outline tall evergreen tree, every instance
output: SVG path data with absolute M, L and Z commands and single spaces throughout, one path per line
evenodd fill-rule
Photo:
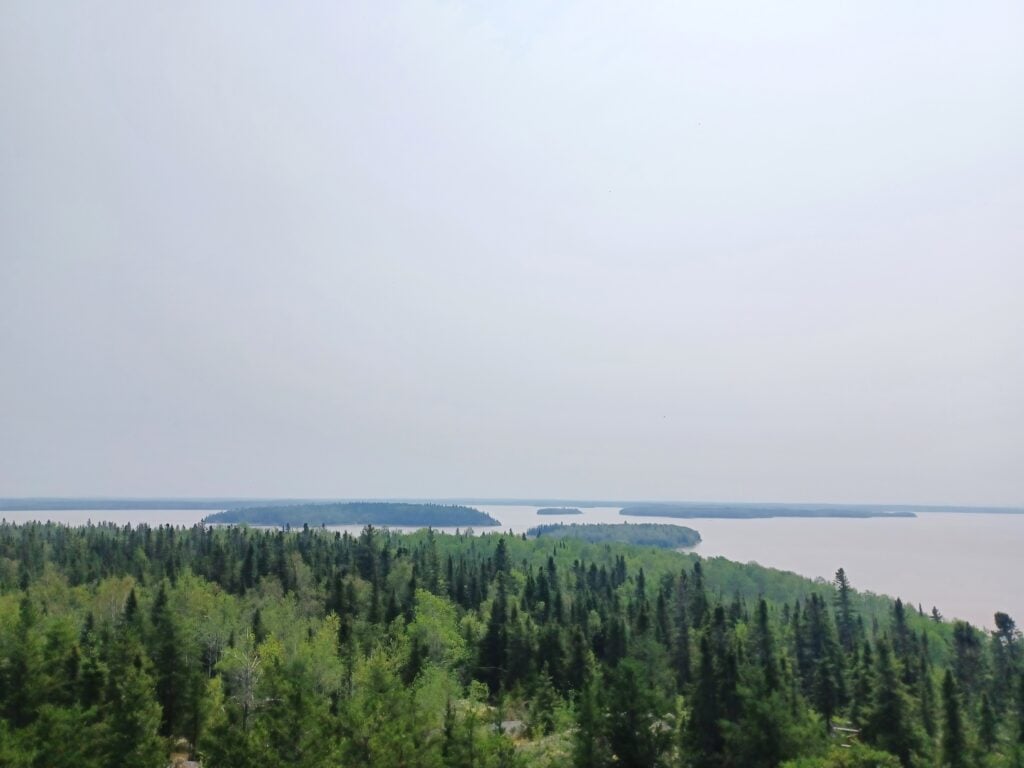
M 983 692 L 981 700 L 979 716 L 978 737 L 980 745 L 986 754 L 991 753 L 996 744 L 997 737 L 996 728 L 997 730 L 996 716 L 987 694 Z
M 885 642 L 880 640 L 875 653 L 876 664 L 872 706 L 865 719 L 863 733 L 869 743 L 897 756 L 904 768 L 910 768 L 920 742 L 911 723 L 911 704 L 903 683 L 895 667 L 890 646 Z
M 168 606 L 168 598 L 165 585 L 162 582 L 153 605 L 151 617 L 152 635 L 151 643 L 157 698 L 162 710 L 161 725 L 161 733 L 165 736 L 170 736 L 177 726 L 179 714 L 178 709 L 182 677 L 182 662 L 180 656 L 179 642 L 174 621 Z
M 941 751 L 943 768 L 966 768 L 967 764 L 966 745 L 960 703 L 952 673 L 947 669 L 942 683 L 943 721 L 941 744 Z
M 599 672 L 593 670 L 587 676 L 579 695 L 576 708 L 576 729 L 573 740 L 573 763 L 576 768 L 603 768 L 609 763 L 610 757 L 607 744 L 607 729 L 608 725 L 602 702 L 602 688 Z
M 690 713 L 683 736 L 683 751 L 691 754 L 695 768 L 714 768 L 720 764 L 724 743 L 720 726 L 722 714 L 719 698 L 719 689 L 711 647 L 706 635 L 702 633 L 699 643 L 698 668 Z
M 487 685 L 492 696 L 497 695 L 502 683 L 506 668 L 508 641 L 507 621 L 508 617 L 507 594 L 504 573 L 499 572 L 497 579 L 497 591 L 492 604 L 486 632 L 481 645 L 479 664 L 480 673 Z
M 850 653 L 854 650 L 856 643 L 856 617 L 854 608 L 852 604 L 852 590 L 844 569 L 839 567 L 835 576 L 836 600 L 836 622 L 839 642 L 845 652 Z

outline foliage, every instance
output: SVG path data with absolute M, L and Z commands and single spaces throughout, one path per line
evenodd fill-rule
M 0 524 L 0 764 L 14 768 L 115 765 L 164 768 L 172 751 L 188 751 L 207 768 L 366 766 L 595 766 L 851 768 L 939 765 L 1012 766 L 1024 756 L 1024 665 L 1017 626 L 1003 613 L 990 636 L 968 625 L 941 623 L 882 597 L 855 592 L 843 571 L 832 585 L 754 566 L 656 548 L 552 536 L 399 534 L 367 527 L 358 535 L 313 529 L 291 532 L 241 527 L 150 528 Z
M 701 541 L 698 531 L 683 526 L 668 524 L 549 524 L 534 527 L 527 531 L 527 536 L 554 538 L 572 538 L 593 543 L 610 543 L 614 542 L 670 549 L 674 549 L 694 546 Z

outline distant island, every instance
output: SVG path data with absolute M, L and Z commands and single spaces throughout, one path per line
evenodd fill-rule
M 867 506 L 820 505 L 804 504 L 749 504 L 652 503 L 626 506 L 620 510 L 620 515 L 633 516 L 682 518 L 721 518 L 744 519 L 785 517 L 796 518 L 834 518 L 917 517 L 914 512 L 903 510 L 894 511 Z
M 541 515 L 579 515 L 583 514 L 580 509 L 573 507 L 545 507 L 537 510 L 536 514 Z
M 0 512 L 91 510 L 99 511 L 128 510 L 207 510 L 211 511 L 288 506 L 363 503 L 375 503 L 458 506 L 476 507 L 481 505 L 533 507 L 547 509 L 564 509 L 581 510 L 599 507 L 613 507 L 623 509 L 657 507 L 660 515 L 665 507 L 677 507 L 686 511 L 680 517 L 847 517 L 910 516 L 916 513 L 998 514 L 1024 515 L 1024 508 L 1014 507 L 891 504 L 885 505 L 769 502 L 689 502 L 683 501 L 534 499 L 446 497 L 432 498 L 398 497 L 370 500 L 358 497 L 324 498 L 186 497 L 0 497 Z
M 251 507 L 228 510 L 209 515 L 203 521 L 209 524 L 244 524 L 281 526 L 366 524 L 404 526 L 498 526 L 500 522 L 487 514 L 471 507 L 455 505 L 423 504 L 379 502 L 352 502 L 345 503 L 307 504 Z
M 527 531 L 528 537 L 572 538 L 592 543 L 615 542 L 668 549 L 675 549 L 694 546 L 701 541 L 700 535 L 696 530 L 679 525 L 646 523 L 628 524 L 550 524 L 534 527 Z

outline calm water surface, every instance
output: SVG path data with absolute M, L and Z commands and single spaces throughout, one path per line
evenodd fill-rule
M 916 518 L 821 519 L 809 518 L 778 518 L 743 520 L 714 519 L 628 518 L 618 515 L 618 508 L 585 508 L 582 515 L 537 516 L 535 506 L 478 506 L 502 523 L 501 529 L 520 533 L 538 524 L 562 522 L 643 522 L 681 524 L 699 530 L 703 541 L 693 550 L 704 556 L 720 556 L 740 562 L 754 562 L 812 577 L 831 579 L 837 567 L 844 567 L 855 588 L 900 597 L 913 606 L 922 605 L 927 612 L 934 604 L 947 618 L 962 618 L 990 628 L 994 611 L 1005 611 L 1024 625 L 1024 584 L 1019 563 L 1024 549 L 1024 516 L 971 513 L 919 513 Z M 202 510 L 66 510 L 42 512 L 2 512 L 0 516 L 8 521 L 51 520 L 73 525 L 103 521 L 191 526 L 211 512 Z M 337 530 L 359 531 L 363 526 L 337 526 Z

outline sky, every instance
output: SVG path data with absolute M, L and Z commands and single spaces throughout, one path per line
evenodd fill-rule
M 1018 2 L 605 2 L 4 3 L 0 27 L 0 496 L 521 497 L 1024 505 L 1024 5 Z

